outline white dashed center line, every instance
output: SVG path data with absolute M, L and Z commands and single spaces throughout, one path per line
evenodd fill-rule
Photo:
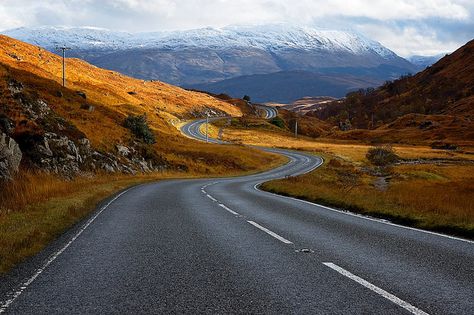
M 237 216 L 238 216 L 240 215 L 236 212 L 232 210 L 223 204 L 220 204 L 218 205 L 227 211 Z
M 266 228 L 253 221 L 249 221 L 249 219 L 247 222 L 259 229 L 272 236 L 273 237 L 286 244 L 293 244 L 292 242 L 284 238 L 270 230 L 269 230 Z

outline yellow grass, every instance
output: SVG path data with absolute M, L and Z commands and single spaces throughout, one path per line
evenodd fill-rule
M 469 237 L 474 237 L 474 184 L 471 178 L 472 166 L 446 166 L 440 171 L 430 165 L 397 167 L 389 185 L 385 191 L 381 190 L 374 186 L 375 177 L 364 174 L 359 174 L 359 183 L 352 189 L 344 185 L 344 175 L 339 172 L 354 172 L 352 168 L 347 169 L 325 165 L 320 169 L 309 174 L 294 178 L 273 181 L 263 185 L 264 189 L 313 201 L 320 203 L 375 216 L 388 218 L 394 221 L 423 228 L 463 235 Z
M 292 149 L 318 153 L 319 152 L 327 153 L 348 161 L 359 163 L 364 162 L 367 151 L 371 146 L 366 144 L 361 144 L 356 142 L 340 141 L 329 139 L 313 139 L 305 137 L 296 138 L 288 133 L 262 130 L 249 130 L 225 128 L 223 134 L 224 140 L 235 142 L 263 146 L 276 147 Z M 434 150 L 427 146 L 394 145 L 394 148 L 400 157 L 406 159 L 451 159 L 474 160 L 474 155 L 464 152 L 440 150 Z
M 376 181 L 380 179 L 366 170 L 372 168 L 365 157 L 370 145 L 347 142 L 330 142 L 324 139 L 320 141 L 304 137 L 297 139 L 285 133 L 262 130 L 248 130 L 227 128 L 224 132 L 224 139 L 247 144 L 277 147 L 308 151 L 326 158 L 325 166 L 309 174 L 298 177 L 273 181 L 263 185 L 264 189 L 354 211 L 387 218 L 399 222 L 423 228 L 474 237 L 474 185 L 473 176 L 474 172 L 473 155 L 465 152 L 434 150 L 425 146 L 393 146 L 396 152 L 402 159 L 423 159 L 430 164 L 401 165 L 393 166 L 387 188 L 376 186 Z M 347 174 L 357 174 L 358 182 L 354 185 L 346 182 L 351 180 Z M 452 161 L 449 163 L 436 164 L 439 159 Z M 327 163 L 331 160 L 337 160 L 337 163 Z

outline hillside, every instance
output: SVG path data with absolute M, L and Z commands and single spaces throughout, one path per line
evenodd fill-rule
M 321 74 L 305 71 L 284 71 L 276 73 L 252 75 L 237 77 L 213 83 L 191 85 L 192 88 L 218 93 L 220 92 L 228 94 L 234 97 L 241 97 L 244 95 L 250 95 L 252 99 L 257 102 L 265 102 L 290 103 L 304 96 L 310 96 L 319 95 L 339 98 L 345 96 L 348 92 L 364 88 L 377 86 L 383 83 L 379 80 L 343 74 Z
M 414 76 L 406 76 L 401 79 L 386 83 L 378 89 L 365 90 L 348 94 L 344 100 L 330 104 L 309 114 L 340 126 L 344 125 L 344 129 L 361 129 L 357 131 L 353 131 L 340 135 L 345 138 L 357 138 L 361 136 L 364 138 L 397 139 L 401 141 L 422 140 L 446 140 L 461 142 L 474 140 L 473 124 L 474 114 L 474 40 L 448 55 L 432 66 Z M 365 129 L 374 130 L 369 134 L 363 131 Z M 412 131 L 404 134 L 408 130 Z
M 332 71 L 343 68 L 343 74 L 362 76 L 375 71 L 378 79 L 384 80 L 396 78 L 405 73 L 415 72 L 417 68 L 379 43 L 353 32 L 301 27 L 284 24 L 255 26 L 235 26 L 220 28 L 207 28 L 182 31 L 142 33 L 135 34 L 92 28 L 72 28 L 56 27 L 22 28 L 5 31 L 6 35 L 41 46 L 51 51 L 56 51 L 56 47 L 65 44 L 73 48 L 68 54 L 81 58 L 101 67 L 114 70 L 141 79 L 155 79 L 182 86 L 214 82 L 246 75 L 266 74 L 284 71 L 304 71 L 317 72 L 328 67 Z
M 336 99 L 332 97 L 304 97 L 293 102 L 289 104 L 280 105 L 279 107 L 298 114 L 306 114 L 306 113 L 318 110 L 323 107 L 332 102 Z
M 70 176 L 86 172 L 109 172 L 128 173 L 145 172 L 168 169 L 195 172 L 223 172 L 249 170 L 257 167 L 252 157 L 258 159 L 264 156 L 243 148 L 226 148 L 212 149 L 205 145 L 197 146 L 195 142 L 183 137 L 173 124 L 180 119 L 199 117 L 208 112 L 212 115 L 226 115 L 239 116 L 243 113 L 238 107 L 206 94 L 188 91 L 160 82 L 133 79 L 115 72 L 98 68 L 78 59 L 67 59 L 67 87 L 61 87 L 61 58 L 43 49 L 0 35 L 0 140 L 7 136 L 7 148 L 10 137 L 18 144 L 23 156 L 21 163 L 23 169 L 39 169 Z M 133 131 L 133 126 L 126 127 L 126 117 L 142 117 L 156 141 L 152 144 Z

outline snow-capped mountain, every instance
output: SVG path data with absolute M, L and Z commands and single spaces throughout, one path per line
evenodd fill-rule
M 69 57 L 80 57 L 100 67 L 111 69 L 142 79 L 157 79 L 170 83 L 188 87 L 210 83 L 246 75 L 267 74 L 289 71 L 302 71 L 335 75 L 355 75 L 373 82 L 382 82 L 416 70 L 412 64 L 377 42 L 351 31 L 329 30 L 283 24 L 254 26 L 230 26 L 222 28 L 206 28 L 183 31 L 166 31 L 142 33 L 119 32 L 90 27 L 54 27 L 20 28 L 4 31 L 3 34 L 58 52 L 56 47 L 65 45 L 73 49 L 67 52 Z
M 47 27 L 29 28 L 23 27 L 5 31 L 3 34 L 50 49 L 63 45 L 82 50 L 99 49 L 108 49 L 121 50 L 137 48 L 182 48 L 186 47 L 223 49 L 236 47 L 243 48 L 248 47 L 271 51 L 276 51 L 290 49 L 341 51 L 350 52 L 355 54 L 374 53 L 386 58 L 392 58 L 397 55 L 379 43 L 353 32 L 333 30 L 327 30 L 304 27 L 300 27 L 284 24 L 274 24 L 272 25 L 250 26 L 232 26 L 221 28 L 206 28 L 184 31 L 171 31 L 140 33 L 133 33 L 111 31 L 106 29 L 91 27 Z
M 56 47 L 65 45 L 74 49 L 88 50 L 91 49 L 120 49 L 130 47 L 134 37 L 131 33 L 121 32 L 116 32 L 105 29 L 92 27 L 73 27 L 50 26 L 32 28 L 22 27 L 1 32 L 8 36 L 33 44 L 43 47 L 49 50 L 54 50 Z

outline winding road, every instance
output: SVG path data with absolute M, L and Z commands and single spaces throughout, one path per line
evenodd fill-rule
M 276 117 L 278 115 L 278 111 L 275 107 L 269 106 L 259 105 L 258 108 L 264 113 L 264 117 L 263 118 L 267 119 L 271 119 Z
M 323 161 L 318 157 L 302 153 L 275 149 L 266 150 L 286 155 L 290 161 L 285 165 L 260 174 L 234 178 L 161 181 L 137 186 L 124 191 L 107 201 L 87 220 L 64 235 L 37 257 L 19 267 L 3 280 L 0 312 L 16 314 L 195 313 L 406 314 L 474 314 L 474 242 L 404 227 L 261 191 L 257 186 L 267 180 L 306 173 L 320 166 Z M 198 126 L 206 121 L 200 120 L 182 127 L 187 136 L 203 139 Z

